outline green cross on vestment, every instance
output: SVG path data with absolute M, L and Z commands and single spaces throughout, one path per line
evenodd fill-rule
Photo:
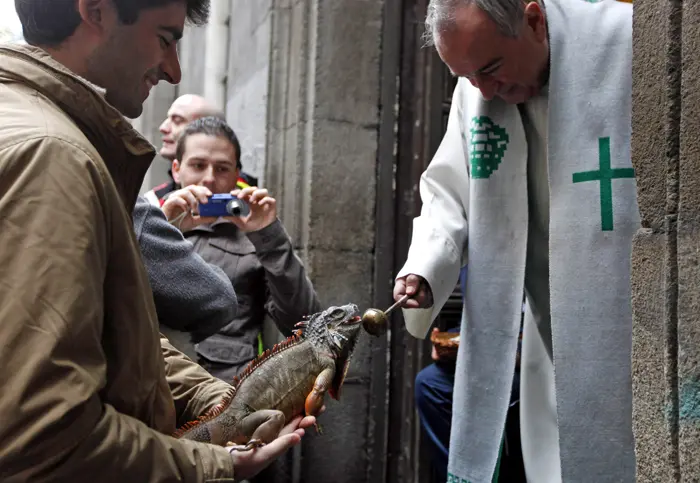
M 577 183 L 591 181 L 600 181 L 600 197 L 601 219 L 602 231 L 613 231 L 613 214 L 612 191 L 612 179 L 621 178 L 634 178 L 634 168 L 621 168 L 611 169 L 610 137 L 599 138 L 599 170 L 575 173 L 573 175 L 573 183 Z

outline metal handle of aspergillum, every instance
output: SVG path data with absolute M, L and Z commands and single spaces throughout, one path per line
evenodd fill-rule
M 233 199 L 227 203 L 226 207 L 226 211 L 232 216 L 239 217 L 243 217 L 247 216 L 250 212 L 250 206 L 244 201 L 240 199 Z
M 366 331 L 372 335 L 379 336 L 387 332 L 388 328 L 388 315 L 396 308 L 403 305 L 410 297 L 407 293 L 384 312 L 378 309 L 370 308 L 363 314 L 362 319 L 363 326 Z

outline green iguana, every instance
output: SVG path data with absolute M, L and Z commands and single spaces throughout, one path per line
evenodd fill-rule
M 173 436 L 223 446 L 233 446 L 240 450 L 262 446 L 276 438 L 286 422 L 298 415 L 317 415 L 323 406 L 325 392 L 337 400 L 348 369 L 351 355 L 360 332 L 361 322 L 356 304 L 349 304 L 339 307 L 331 307 L 324 311 L 313 315 L 298 323 L 296 333 L 252 361 L 240 375 L 234 379 L 231 389 L 222 402 L 197 420 L 186 424 L 177 430 Z

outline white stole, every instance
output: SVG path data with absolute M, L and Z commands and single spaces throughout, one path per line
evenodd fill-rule
M 551 54 L 548 153 L 550 193 L 550 224 L 549 239 L 551 313 L 562 480 L 567 482 L 634 482 L 635 463 L 631 419 L 631 350 L 632 324 L 629 283 L 631 240 L 640 223 L 630 156 L 631 108 L 632 5 L 607 0 L 596 4 L 577 0 L 545 0 Z M 463 78 L 455 90 L 447 135 L 421 181 L 422 213 L 416 220 L 408 261 L 398 276 L 413 273 L 426 277 L 433 291 L 435 306 L 426 310 L 403 310 L 408 331 L 423 338 L 454 287 L 462 261 L 469 260 L 465 305 L 455 385 L 449 463 L 450 482 L 491 483 L 498 458 L 512 382 L 524 284 L 528 226 L 527 145 L 518 107 L 498 100 L 487 101 Z

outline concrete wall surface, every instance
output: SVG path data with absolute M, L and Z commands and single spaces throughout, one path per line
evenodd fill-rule
M 696 89 L 700 66 L 700 3 L 675 0 L 635 0 L 634 5 L 633 129 L 632 156 L 638 182 L 638 196 L 643 226 L 634 240 L 632 278 L 634 322 L 633 369 L 634 410 L 634 427 L 637 457 L 637 482 L 697 481 L 700 474 L 700 309 L 700 136 L 700 95 Z

